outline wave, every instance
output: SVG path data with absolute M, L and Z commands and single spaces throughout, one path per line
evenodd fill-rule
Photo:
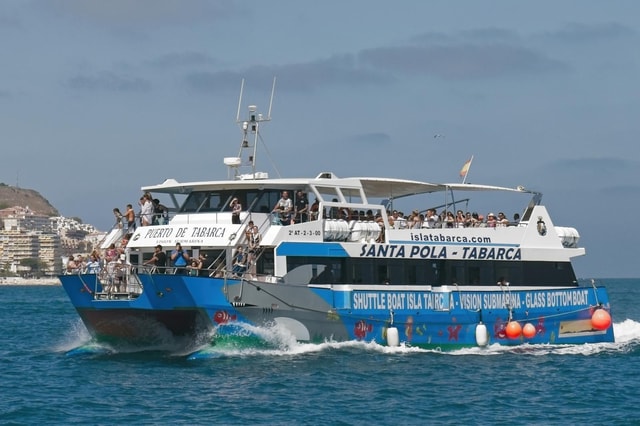
M 640 350 L 640 323 L 633 320 L 628 319 L 620 323 L 614 325 L 615 342 L 577 345 L 563 345 L 545 344 L 535 345 L 525 344 L 517 346 L 506 346 L 495 344 L 483 348 L 477 347 L 444 351 L 436 349 L 426 349 L 414 347 L 402 343 L 396 347 L 391 347 L 372 341 L 368 342 L 360 341 L 347 341 L 343 342 L 327 341 L 320 343 L 301 343 L 296 341 L 286 329 L 275 326 L 266 328 L 247 326 L 245 330 L 253 336 L 259 336 L 263 345 L 257 345 L 245 337 L 235 336 L 227 336 L 223 339 L 217 339 L 213 345 L 202 348 L 186 357 L 191 360 L 229 357 L 280 356 L 294 356 L 340 350 L 374 352 L 391 355 L 398 355 L 422 353 L 451 356 L 470 355 L 500 355 L 506 353 L 532 355 L 536 356 L 552 354 L 563 355 L 591 355 L 609 352 L 619 353 Z
M 266 327 L 260 327 L 247 324 L 236 324 L 236 330 L 232 335 L 216 336 L 215 333 L 209 336 L 203 336 L 197 340 L 209 342 L 199 347 L 180 351 L 172 351 L 170 347 L 161 346 L 150 348 L 144 348 L 144 352 L 160 352 L 175 357 L 183 357 L 189 360 L 260 357 L 287 357 L 338 351 L 379 353 L 386 355 L 435 354 L 447 356 L 492 356 L 504 354 L 517 354 L 537 356 L 553 354 L 560 355 L 593 355 L 603 353 L 622 353 L 640 351 L 640 323 L 631 319 L 627 319 L 619 323 L 614 323 L 615 342 L 577 345 L 531 344 L 508 346 L 493 344 L 486 347 L 475 347 L 452 350 L 426 349 L 415 347 L 402 343 L 396 347 L 391 347 L 372 341 L 347 341 L 339 342 L 330 340 L 320 343 L 304 343 L 296 341 L 294 336 L 284 327 L 276 324 Z M 63 352 L 68 356 L 108 356 L 141 352 L 140 348 L 114 347 L 109 344 L 92 339 L 80 320 L 69 331 L 64 341 L 55 348 L 55 352 Z

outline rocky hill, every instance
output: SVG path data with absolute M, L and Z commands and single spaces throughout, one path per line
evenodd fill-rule
M 52 206 L 48 200 L 35 190 L 19 188 L 8 185 L 4 183 L 0 183 L 0 210 L 3 209 L 16 206 L 27 207 L 34 212 L 41 215 L 50 216 L 59 216 L 59 213 L 56 208 Z

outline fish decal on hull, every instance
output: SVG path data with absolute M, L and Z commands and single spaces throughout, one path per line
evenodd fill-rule
M 367 324 L 364 320 L 359 320 L 355 325 L 354 330 L 354 334 L 358 340 L 361 340 L 365 338 L 367 333 L 372 331 L 373 330 L 373 326 L 371 324 Z
M 235 321 L 238 317 L 234 314 L 235 315 L 231 315 L 226 311 L 222 310 L 220 311 L 216 311 L 214 315 L 213 316 L 213 321 L 217 324 L 219 325 L 226 324 L 231 321 Z

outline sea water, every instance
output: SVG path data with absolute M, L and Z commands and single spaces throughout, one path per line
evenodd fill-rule
M 284 329 L 255 329 L 247 331 L 260 339 L 225 340 L 192 354 L 118 351 L 92 341 L 60 286 L 0 286 L 0 377 L 1 381 L 0 424 L 260 424 L 279 425 L 302 424 L 316 425 L 427 424 L 640 424 L 640 373 L 640 279 L 601 279 L 596 282 L 609 287 L 616 343 L 568 346 L 528 345 L 507 348 L 498 345 L 447 352 L 432 351 L 402 346 L 391 348 L 368 342 L 297 344 Z

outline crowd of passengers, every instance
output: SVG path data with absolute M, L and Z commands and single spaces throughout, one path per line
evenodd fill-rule
M 261 236 L 258 227 L 250 220 L 245 228 L 245 236 L 244 243 L 237 246 L 234 254 L 232 271 L 225 271 L 224 260 L 219 260 L 215 265 L 210 262 L 206 253 L 199 253 L 197 257 L 177 243 L 174 249 L 167 256 L 162 245 L 156 245 L 151 258 L 143 262 L 143 266 L 148 267 L 148 271 L 152 273 L 165 273 L 170 267 L 173 274 L 182 274 L 194 276 L 209 276 L 222 277 L 226 272 L 235 277 L 243 276 L 247 271 L 254 272 L 255 262 L 260 250 Z M 109 283 L 108 291 L 125 291 L 128 277 L 132 271 L 132 266 L 127 260 L 127 245 L 133 233 L 127 233 L 117 245 L 113 242 L 102 254 L 99 249 L 94 249 L 88 258 L 78 255 L 69 257 L 66 267 L 66 274 L 86 273 L 91 274 L 98 274 Z
M 396 229 L 445 228 L 476 227 L 494 227 L 517 226 L 520 220 L 519 214 L 515 213 L 511 221 L 507 218 L 503 212 L 499 212 L 497 216 L 493 213 L 489 213 L 485 219 L 482 215 L 475 212 L 464 212 L 458 209 L 455 214 L 451 211 L 444 210 L 438 215 L 435 209 L 428 209 L 424 215 L 417 210 L 413 210 L 411 214 L 406 216 L 401 212 L 394 210 L 389 216 L 389 222 L 392 227 Z
M 169 215 L 169 209 L 161 203 L 158 199 L 154 199 L 150 193 L 146 192 L 140 198 L 138 204 L 139 208 L 136 214 L 132 204 L 127 204 L 124 215 L 119 208 L 113 208 L 113 213 L 116 220 L 114 228 L 126 229 L 128 233 L 133 233 L 138 226 L 161 225 L 168 223 Z
M 438 215 L 435 209 L 431 208 L 422 213 L 414 209 L 411 214 L 405 215 L 398 210 L 386 211 L 390 226 L 397 229 L 434 228 L 479 227 L 490 227 L 515 226 L 519 223 L 520 217 L 517 212 L 511 221 L 500 211 L 497 216 L 491 212 L 486 217 L 476 212 L 465 212 L 459 209 L 455 212 L 444 210 Z M 272 210 L 275 215 L 276 223 L 286 225 L 314 220 L 319 218 L 332 219 L 372 221 L 382 224 L 383 220 L 380 213 L 374 214 L 372 210 L 362 211 L 352 210 L 347 208 L 333 207 L 324 210 L 320 216 L 319 203 L 317 199 L 310 205 L 304 192 L 298 190 L 295 203 L 290 199 L 288 191 L 283 191 L 280 198 Z M 235 198 L 232 202 L 234 209 L 234 214 L 242 209 Z M 338 202 L 334 198 L 332 202 Z

